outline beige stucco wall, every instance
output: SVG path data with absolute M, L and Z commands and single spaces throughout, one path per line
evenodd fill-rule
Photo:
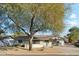
M 51 41 L 47 42 L 43 41 L 42 43 L 44 46 L 45 47 L 52 47 L 52 42 Z M 41 44 L 41 43 L 40 42 L 40 44 Z
M 48 45 L 48 47 L 52 47 L 52 42 L 49 42 Z
M 39 48 L 46 47 L 47 48 L 48 47 L 52 47 L 52 42 L 50 42 L 40 41 L 40 43 L 38 44 L 32 44 L 32 48 Z M 25 48 L 29 48 L 29 44 L 27 40 L 25 47 Z
M 63 40 L 60 40 L 59 43 L 60 46 L 64 46 L 65 44 Z
M 44 46 L 41 44 L 32 44 L 32 48 L 42 48 Z M 25 48 L 29 49 L 27 48 L 29 48 L 29 44 L 27 44 Z

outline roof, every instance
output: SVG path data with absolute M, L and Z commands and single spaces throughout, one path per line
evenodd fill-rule
M 0 40 L 6 39 L 4 38 L 13 38 L 10 36 L 2 36 L 1 35 Z
M 50 36 L 34 36 L 34 39 L 32 40 L 47 40 L 54 39 L 58 39 L 58 37 Z M 17 36 L 14 38 L 12 39 L 19 40 L 29 40 L 28 37 L 29 36 L 23 36 L 25 35 L 21 36 Z M 4 36 L 6 37 L 2 37 L 5 38 L 9 37 L 13 38 L 10 36 Z
M 52 37 L 48 36 L 43 36 L 41 37 L 34 37 L 33 41 L 34 40 L 48 40 Z M 27 36 L 18 36 L 14 38 L 16 39 L 14 40 L 29 40 Z
M 26 36 L 18 36 L 13 39 L 17 40 L 28 40 L 28 37 Z

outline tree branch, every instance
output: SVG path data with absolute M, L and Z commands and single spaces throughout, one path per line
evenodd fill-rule
M 31 19 L 30 31 L 30 34 L 32 34 L 33 23 L 34 17 L 35 19 L 35 15 L 34 13 Z
M 32 34 L 33 35 L 39 31 L 44 30 L 39 28 L 38 29 L 33 31 Z
M 16 24 L 16 23 L 8 14 L 8 18 L 12 20 L 15 24 L 15 25 L 19 28 L 26 34 L 29 36 L 29 32 L 28 34 L 21 26 L 17 25 Z

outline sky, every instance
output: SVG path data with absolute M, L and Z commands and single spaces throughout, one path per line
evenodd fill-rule
M 64 21 L 65 27 L 62 33 L 61 32 L 61 36 L 63 36 L 67 34 L 68 32 L 69 34 L 68 30 L 73 27 L 75 26 L 79 27 L 79 4 L 75 3 L 77 4 L 73 4 L 71 5 L 72 9 L 71 8 L 70 13 L 66 18 L 65 16 Z M 47 32 L 39 32 L 35 34 L 37 35 L 52 35 L 51 31 L 47 30 Z M 6 33 L 9 35 L 12 34 L 12 32 L 11 34 L 9 29 Z M 5 27 L 4 23 L 2 26 Z
M 63 33 L 60 35 L 66 35 L 67 34 L 69 29 L 75 26 L 79 27 L 79 4 L 72 4 L 71 8 L 72 6 L 71 13 L 68 15 L 70 16 L 68 16 L 64 19 L 65 27 Z
M 75 3 L 77 4 L 73 4 L 72 3 L 71 8 L 69 15 L 65 18 L 64 17 L 64 21 L 65 27 L 63 31 L 60 35 L 63 36 L 67 35 L 69 32 L 68 30 L 73 27 L 75 26 L 79 27 L 79 4 Z M 48 31 L 45 33 L 44 32 L 43 35 L 51 35 L 52 33 Z M 40 32 L 41 36 L 42 34 L 41 33 Z M 37 33 L 38 34 L 39 36 L 39 33 Z

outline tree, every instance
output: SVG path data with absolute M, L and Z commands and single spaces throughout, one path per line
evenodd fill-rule
M 5 32 L 1 29 L 0 30 L 0 35 L 3 33 Z
M 0 38 L 1 40 L 2 36 L 1 34 L 5 32 L 1 29 L 0 30 Z
M 2 9 L 6 13 L 8 18 L 14 22 L 17 28 L 21 29 L 27 36 L 28 34 L 29 40 L 29 50 L 32 50 L 32 44 L 33 36 L 36 32 L 41 31 L 45 29 L 49 29 L 53 31 L 53 32 L 57 34 L 61 32 L 64 27 L 63 18 L 64 20 L 64 14 L 66 10 L 65 9 L 64 4 L 59 4 L 61 3 L 55 4 L 57 3 L 53 4 L 0 4 L 0 9 Z M 26 32 L 24 28 L 25 26 L 29 31 L 30 32 Z
M 72 43 L 79 39 L 79 28 L 77 27 L 73 27 L 70 29 L 69 30 L 70 33 L 68 34 L 69 42 Z

